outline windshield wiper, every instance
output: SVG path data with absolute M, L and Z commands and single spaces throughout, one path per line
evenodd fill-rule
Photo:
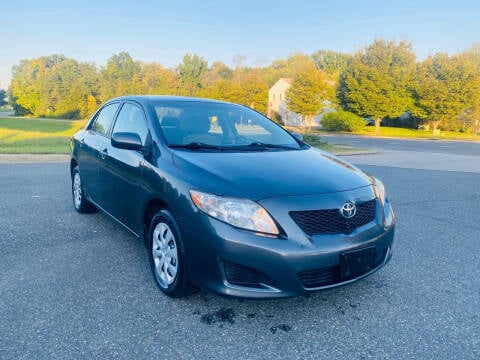
M 258 148 L 263 149 L 281 149 L 294 150 L 298 150 L 294 147 L 288 146 L 289 145 L 274 144 L 259 142 L 253 142 L 247 145 L 237 147 L 239 148 L 254 149 Z
M 221 151 L 225 149 L 224 148 L 220 146 L 207 144 L 199 142 L 190 142 L 192 143 L 184 144 L 172 144 L 168 145 L 168 147 L 173 148 L 195 149 L 200 149 L 217 150 Z
M 295 148 L 290 146 L 277 144 L 272 144 L 260 142 L 253 142 L 249 144 L 245 145 L 222 146 L 214 145 L 198 142 L 193 142 L 186 144 L 171 144 L 167 147 L 174 148 L 179 148 L 197 150 L 206 150 L 227 151 L 240 150 L 249 151 L 253 151 L 273 149 L 277 149 L 298 150 Z

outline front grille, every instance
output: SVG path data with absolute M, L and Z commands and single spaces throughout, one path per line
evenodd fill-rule
M 252 268 L 230 262 L 224 261 L 224 266 L 226 278 L 229 283 L 235 285 L 249 287 L 257 288 L 261 288 L 262 278 L 263 278 L 262 274 L 258 271 Z
M 348 234 L 358 227 L 366 224 L 374 220 L 376 213 L 376 200 L 374 199 L 363 203 L 357 204 L 357 211 L 355 217 L 346 220 L 340 213 L 339 209 L 314 210 L 308 211 L 291 211 L 290 215 L 299 227 L 308 235 L 342 233 Z

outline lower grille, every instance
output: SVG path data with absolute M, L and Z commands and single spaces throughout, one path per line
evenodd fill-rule
M 263 288 L 262 283 L 268 282 L 266 275 L 252 268 L 230 262 L 224 261 L 224 266 L 226 278 L 229 283 L 235 285 L 254 288 Z
M 357 214 L 348 220 L 341 216 L 339 209 L 314 210 L 308 211 L 291 211 L 290 215 L 297 225 L 308 235 L 341 233 L 348 234 L 358 227 L 366 224 L 374 220 L 376 215 L 376 200 L 374 199 L 363 203 L 357 204 Z
M 313 270 L 302 271 L 297 274 L 301 283 L 303 287 L 308 288 L 312 288 L 330 285 L 335 283 L 339 281 L 339 271 L 338 267 L 330 267 L 321 269 Z
M 340 274 L 340 266 L 335 266 L 333 267 L 327 267 L 318 269 L 301 271 L 297 273 L 298 278 L 304 288 L 311 289 L 335 284 L 344 281 L 348 280 L 353 277 L 342 278 Z M 385 259 L 387 255 L 388 249 L 386 249 L 377 255 L 374 261 L 373 269 L 381 265 Z M 372 271 L 370 270 L 366 271 L 365 273 Z

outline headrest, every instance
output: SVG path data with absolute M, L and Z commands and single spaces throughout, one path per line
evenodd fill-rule
M 161 125 L 163 127 L 177 127 L 179 126 L 179 122 L 178 118 L 171 116 L 166 116 L 162 118 Z
M 189 132 L 194 133 L 207 133 L 210 129 L 211 124 L 210 119 L 206 116 L 194 115 L 196 116 L 191 116 L 186 119 L 183 120 L 183 128 Z

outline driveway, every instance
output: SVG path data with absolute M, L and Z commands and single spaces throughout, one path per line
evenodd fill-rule
M 359 165 L 384 181 L 397 214 L 397 232 L 392 262 L 371 277 L 351 285 L 298 298 L 264 301 L 229 299 L 206 293 L 199 293 L 184 299 L 168 299 L 156 287 L 149 270 L 147 253 L 142 243 L 101 213 L 82 215 L 76 213 L 71 204 L 67 163 L 12 164 L 0 163 L 0 247 L 2 254 L 0 266 L 0 359 L 152 359 L 417 359 L 480 359 L 480 272 L 478 258 L 478 236 L 480 232 L 480 174 L 471 172 L 427 170 L 385 166 Z

